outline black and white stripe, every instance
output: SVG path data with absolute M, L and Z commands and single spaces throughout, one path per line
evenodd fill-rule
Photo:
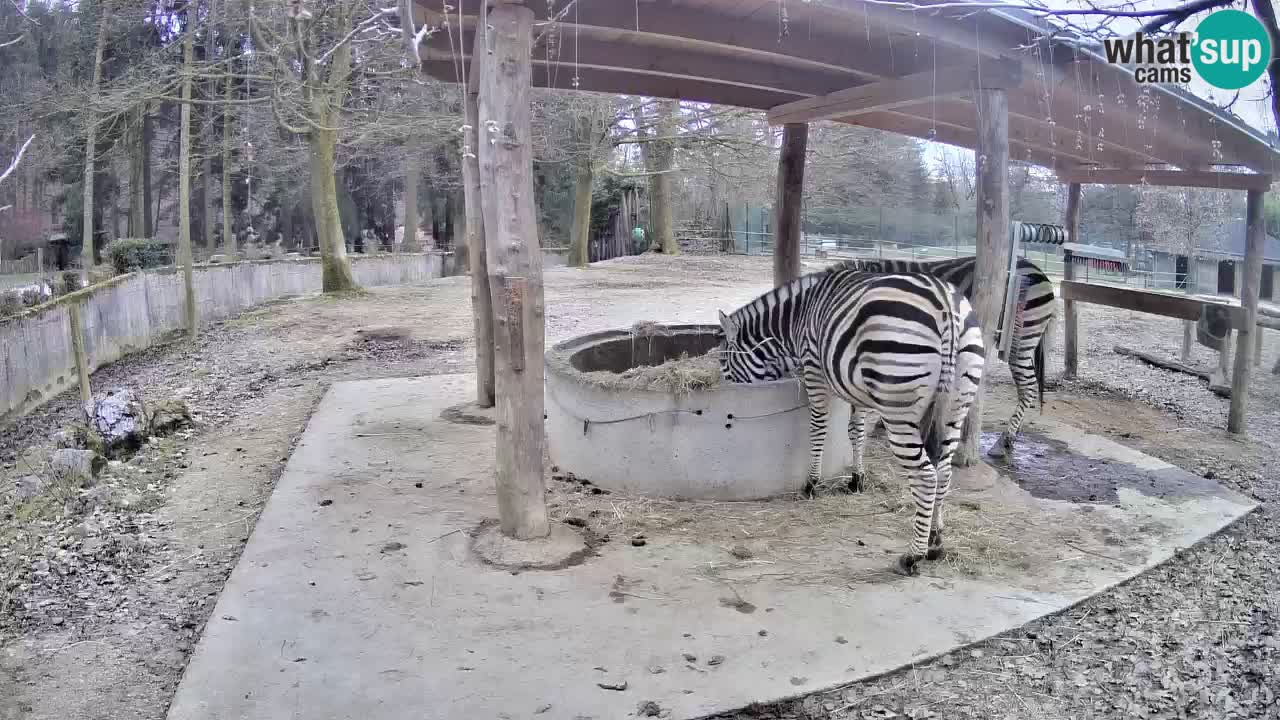
M 1016 386 L 1018 403 L 998 443 L 993 446 L 992 454 L 1005 455 L 1011 452 L 1026 413 L 1038 404 L 1043 408 L 1046 354 L 1055 310 L 1055 296 L 1051 280 L 1037 265 L 1025 259 L 1019 259 L 1017 265 L 1018 280 L 1014 287 L 1020 293 L 1014 320 L 1014 337 L 1010 347 L 1012 358 L 1007 360 Z M 837 267 L 873 272 L 900 273 L 924 272 L 934 275 L 954 285 L 972 302 L 976 259 L 968 257 L 925 262 L 901 260 L 853 260 L 840 263 Z M 999 330 L 995 342 L 999 346 Z
M 853 405 L 849 429 L 856 453 L 855 479 L 862 475 L 860 442 L 854 440 L 864 409 L 884 419 L 892 452 L 906 472 L 915 505 L 914 534 L 908 553 L 899 560 L 899 570 L 912 574 L 919 559 L 941 556 L 942 504 L 951 483 L 951 457 L 960 437 L 963 422 L 981 381 L 985 357 L 982 336 L 967 299 L 951 284 L 931 274 L 891 274 L 860 272 L 837 266 L 799 279 L 767 293 L 728 316 L 719 313 L 724 336 L 719 356 L 725 379 L 741 383 L 775 380 L 794 370 L 799 371 L 809 404 L 811 459 L 804 491 L 811 495 L 819 478 L 831 396 Z

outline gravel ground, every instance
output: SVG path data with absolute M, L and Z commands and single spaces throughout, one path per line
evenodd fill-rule
M 315 402 L 329 382 L 358 378 L 464 372 L 473 366 L 472 330 L 466 279 L 452 278 L 422 286 L 389 288 L 342 300 L 314 298 L 272 304 L 203 331 L 196 343 L 178 342 L 141 353 L 94 374 L 95 388 L 129 383 L 149 398 L 184 397 L 197 415 L 194 427 L 148 445 L 134 460 L 108 468 L 100 485 L 111 489 L 92 501 L 74 493 L 36 512 L 0 496 L 0 632 L 0 718 L 161 718 L 210 609 Z M 1149 574 L 1053 618 L 966 651 L 849 688 L 722 716 L 722 720 L 770 718 L 1108 718 L 1113 717 L 1280 718 L 1280 640 L 1277 636 L 1277 475 L 1270 463 L 1280 428 L 1280 380 L 1266 371 L 1276 360 L 1280 342 L 1272 343 L 1254 380 L 1247 438 L 1234 440 L 1223 432 L 1227 405 L 1198 380 L 1153 369 L 1111 352 L 1116 343 L 1175 358 L 1182 336 L 1178 322 L 1084 305 L 1081 381 L 1054 386 L 1047 412 L 1253 495 L 1265 506 L 1237 526 Z M 770 284 L 769 259 L 641 257 L 618 260 L 585 270 L 556 269 L 546 274 L 548 341 L 638 321 L 713 322 L 715 308 L 733 309 Z M 74 414 L 74 397 L 64 396 L 0 432 L 1 494 L 25 471 L 24 459 Z M 1012 393 L 1006 368 L 993 371 L 991 411 L 1003 414 Z M 1194 362 L 1210 368 L 1214 356 L 1197 347 Z M 1050 365 L 1060 367 L 1060 336 Z

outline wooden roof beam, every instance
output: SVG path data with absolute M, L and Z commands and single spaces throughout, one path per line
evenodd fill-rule
M 678 39 L 690 50 L 705 50 L 736 58 L 755 58 L 769 62 L 781 62 L 802 72 L 826 70 L 854 74 L 870 81 L 924 70 L 932 65 L 932 58 L 893 58 L 879 46 L 850 47 L 848 43 L 817 31 L 780 36 L 775 23 L 764 23 L 747 19 L 735 22 L 726 21 L 725 14 L 694 7 L 641 2 L 638 6 L 626 3 L 579 0 L 573 11 L 560 21 L 560 37 L 567 49 L 575 36 L 575 22 L 581 30 L 580 37 L 617 31 L 639 41 L 647 36 Z M 451 0 L 452 5 L 461 6 L 465 24 L 470 25 L 484 0 Z M 443 19 L 437 4 L 425 8 L 424 15 L 434 23 Z M 450 23 L 456 27 L 458 13 L 456 9 L 449 12 Z M 548 26 L 535 22 L 534 33 L 542 33 Z M 539 2 L 532 5 L 540 17 L 546 14 Z M 427 0 L 414 0 L 421 8 Z M 867 42 L 875 41 L 876 35 L 872 34 Z
M 1200 171 L 1078 168 L 1059 170 L 1057 175 L 1060 182 L 1071 183 L 1116 185 L 1127 184 L 1144 184 L 1152 186 L 1201 188 L 1229 190 L 1255 190 L 1268 191 L 1273 181 L 1271 175 Z
M 557 54 L 551 57 L 535 48 L 534 62 L 560 68 L 560 72 L 573 75 L 575 66 L 706 81 L 771 91 L 787 95 L 792 100 L 828 92 L 829 88 L 859 84 L 859 76 L 849 71 L 810 69 L 800 71 L 788 66 L 751 57 L 731 57 L 697 48 L 657 49 L 629 41 L 609 41 L 585 36 L 571 43 L 562 40 Z M 457 52 L 459 34 L 464 39 L 466 48 L 472 47 L 473 30 L 469 28 L 450 39 L 438 33 L 423 45 L 421 56 L 435 60 L 452 60 Z
M 865 113 L 892 109 L 916 104 L 930 99 L 970 95 L 980 74 L 984 87 L 1014 88 L 1021 83 L 1021 66 L 1014 62 L 994 62 L 981 66 L 947 68 L 918 73 L 899 78 L 888 79 L 819 96 L 791 102 L 771 109 L 768 113 L 769 124 L 778 125 L 850 117 Z
M 936 122 L 890 110 L 862 114 L 851 119 L 849 123 L 876 129 L 884 130 L 970 149 L 976 148 L 977 138 L 976 131 L 970 127 Z M 1066 152 L 1051 152 L 1037 142 L 1028 142 L 1024 133 L 1011 128 L 1009 140 L 1011 158 L 1027 161 L 1046 168 L 1074 168 L 1085 161 Z
M 751 109 L 763 109 L 791 100 L 795 96 L 775 91 L 756 89 L 705 80 L 641 74 L 614 69 L 579 66 L 579 85 L 573 86 L 573 71 L 534 59 L 532 82 L 535 87 L 548 89 L 630 95 L 716 104 Z M 422 70 L 430 76 L 446 82 L 455 82 L 456 68 L 455 61 L 428 57 L 423 60 Z

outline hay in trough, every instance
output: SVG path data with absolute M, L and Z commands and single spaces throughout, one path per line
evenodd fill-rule
M 666 391 L 678 395 L 684 395 L 692 391 L 713 388 L 720 384 L 722 377 L 717 354 L 713 351 L 707 354 L 691 357 L 686 353 L 658 365 L 640 365 L 618 373 L 607 371 L 595 371 L 582 373 L 584 381 L 605 388 L 624 390 L 647 390 Z M 661 324 L 651 321 L 638 321 L 631 327 L 632 356 L 636 355 L 634 348 L 637 344 L 647 342 L 657 336 L 669 334 L 669 330 Z
M 631 390 L 657 390 L 668 391 L 678 395 L 686 394 L 691 391 L 708 389 L 720 384 L 722 375 L 717 357 L 712 353 L 690 358 L 687 353 L 682 353 L 680 357 L 655 366 L 641 366 L 629 369 L 621 373 L 598 371 L 582 373 L 586 381 L 602 387 Z

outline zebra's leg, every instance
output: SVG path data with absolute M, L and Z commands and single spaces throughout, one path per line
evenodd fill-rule
M 984 368 L 983 357 L 970 352 L 964 352 L 958 358 L 952 398 L 947 417 L 941 430 L 943 434 L 937 466 L 937 491 L 933 508 L 932 525 L 929 535 L 926 559 L 931 560 L 941 559 L 945 554 L 943 543 L 945 500 L 951 488 L 954 452 L 960 441 L 965 421 L 978 391 Z
M 885 424 L 892 452 L 908 478 L 909 490 L 915 504 L 915 513 L 913 519 L 913 535 L 907 553 L 900 557 L 895 568 L 898 573 L 910 576 L 918 573 L 917 563 L 927 557 L 930 535 L 934 519 L 935 500 L 938 488 L 938 476 L 935 468 L 925 451 L 921 432 L 915 425 L 901 422 L 892 422 L 885 417 Z
M 1010 363 L 1010 368 L 1016 388 L 1017 405 L 998 441 L 991 448 L 989 455 L 998 458 L 1008 458 L 1012 453 L 1014 443 L 1019 433 L 1025 414 L 1037 404 L 1037 382 L 1035 373 L 1034 356 L 1036 348 L 1042 338 L 1034 337 L 1020 343 L 1017 353 Z
M 937 485 L 932 517 L 932 523 L 928 538 L 928 544 L 926 554 L 926 559 L 931 561 L 943 558 L 946 553 L 943 546 L 944 514 L 943 510 L 946 497 L 950 490 L 952 478 L 952 452 L 957 442 L 947 441 L 936 468 Z M 963 415 L 960 421 L 962 427 Z
M 822 456 L 825 444 L 829 414 L 829 391 L 820 369 L 806 366 L 803 371 L 802 379 L 807 397 L 810 413 L 810 451 L 811 461 L 804 485 L 803 496 L 810 498 L 815 497 L 817 486 L 821 479 Z
M 865 476 L 864 469 L 864 450 L 868 416 L 874 422 L 879 419 L 876 416 L 853 405 L 851 407 L 848 428 L 848 433 L 852 448 L 853 460 L 851 475 L 848 485 L 848 490 L 853 493 L 863 493 Z

